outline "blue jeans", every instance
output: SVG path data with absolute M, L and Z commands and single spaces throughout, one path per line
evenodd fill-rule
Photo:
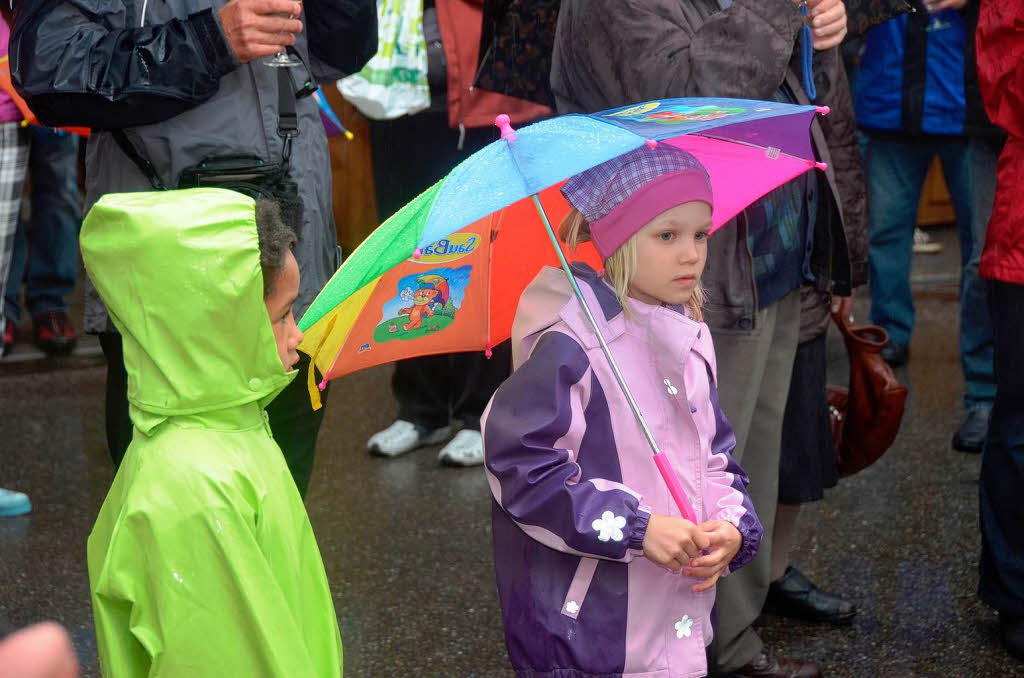
M 923 183 L 935 155 L 939 156 L 960 229 L 961 251 L 961 265 L 965 266 L 970 259 L 972 239 L 971 232 L 970 187 L 966 137 L 933 137 L 932 143 L 908 143 L 889 139 L 867 133 L 863 145 L 869 195 L 871 321 L 886 329 L 892 342 L 903 345 L 909 344 L 914 324 L 914 308 L 910 282 L 913 235 Z
M 32 126 L 29 157 L 29 178 L 31 185 L 31 224 L 21 221 L 16 234 L 3 305 L 3 313 L 14 322 L 19 322 L 22 310 L 18 303 L 18 295 L 22 280 L 26 281 L 26 304 L 30 313 L 34 315 L 53 311 L 67 311 L 66 297 L 74 288 L 78 271 L 78 236 L 81 223 L 81 198 L 77 178 L 78 136 Z
M 960 325 L 960 344 L 962 365 L 965 381 L 965 405 L 969 408 L 979 404 L 991 404 L 995 398 L 996 386 L 993 364 L 992 322 L 988 302 L 988 284 L 977 275 L 988 223 L 992 213 L 996 184 L 996 168 L 1003 141 L 996 139 L 972 138 L 968 145 L 968 162 L 970 177 L 972 218 L 971 222 L 972 242 L 971 255 L 963 270 Z

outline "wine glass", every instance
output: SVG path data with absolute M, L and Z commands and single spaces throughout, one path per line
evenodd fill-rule
M 266 66 L 289 68 L 300 66 L 302 65 L 302 61 L 291 54 L 284 48 L 278 53 L 265 62 Z M 285 16 L 290 19 L 296 18 L 296 15 L 278 15 Z M 301 0 L 297 0 L 301 4 Z

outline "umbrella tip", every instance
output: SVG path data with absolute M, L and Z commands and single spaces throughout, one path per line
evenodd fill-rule
M 658 145 L 658 141 L 657 140 L 648 138 L 649 139 L 646 139 L 645 143 L 648 147 L 653 149 L 654 148 Z
M 823 171 L 827 170 L 828 166 L 828 164 L 824 162 L 814 162 L 813 164 L 815 168 L 816 168 Z
M 816 107 L 816 112 L 823 115 L 826 115 L 830 113 L 830 107 L 826 106 L 820 106 Z
M 325 377 L 319 382 L 318 386 L 318 390 L 322 392 L 326 389 L 327 385 L 327 378 Z
M 412 255 L 414 259 L 420 259 L 422 255 L 422 249 L 418 247 L 414 250 L 413 255 Z
M 502 138 L 509 142 L 516 140 L 517 136 L 514 129 L 510 126 L 510 117 L 506 114 L 500 114 L 495 118 L 494 125 L 500 129 Z

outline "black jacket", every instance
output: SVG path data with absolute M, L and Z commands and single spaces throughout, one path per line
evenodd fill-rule
M 209 99 L 217 91 L 221 77 L 239 68 L 223 34 L 216 8 L 224 3 L 194 3 L 196 11 L 150 23 L 151 17 L 144 16 L 147 1 L 106 2 L 102 0 L 18 0 L 9 48 L 13 83 L 40 120 L 49 125 L 75 125 L 110 130 L 164 121 Z M 374 0 L 311 0 L 302 5 L 311 71 L 319 77 L 336 78 L 359 70 L 377 50 L 377 14 Z M 106 20 L 115 4 L 116 13 L 123 14 L 123 25 Z M 157 14 L 157 7 L 149 6 L 150 13 Z M 162 0 L 149 0 L 154 6 Z

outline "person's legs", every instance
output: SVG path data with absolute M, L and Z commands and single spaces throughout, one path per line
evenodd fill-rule
M 866 143 L 865 162 L 869 193 L 870 267 L 871 321 L 887 330 L 891 342 L 904 347 L 909 344 L 914 322 L 914 310 L 910 282 L 913 235 L 921 189 L 934 153 L 931 147 L 893 141 L 868 134 Z
M 765 612 L 788 617 L 840 624 L 848 623 L 856 614 L 855 606 L 837 596 L 824 592 L 790 562 L 790 554 L 797 537 L 798 518 L 803 503 L 822 500 L 825 488 L 836 486 L 838 481 L 826 388 L 827 359 L 825 333 L 802 343 L 797 348 L 782 426 L 778 499 L 771 545 L 771 585 L 763 608 Z
M 103 332 L 98 335 L 102 351 L 107 363 L 105 406 L 105 419 L 108 450 L 116 471 L 124 457 L 133 435 L 133 425 L 130 418 L 127 394 L 127 373 L 125 368 L 121 335 L 115 332 Z
M 505 341 L 492 348 L 492 356 L 488 359 L 484 353 L 476 352 L 452 354 L 452 368 L 455 376 L 452 381 L 452 418 L 463 427 L 479 431 L 480 427 L 480 417 L 497 388 L 508 378 L 511 372 L 511 341 Z
M 444 176 L 469 155 L 494 140 L 495 132 L 489 129 L 468 130 L 459 147 L 460 133 L 448 127 L 446 111 L 421 113 L 396 120 L 370 123 L 374 176 L 379 216 L 384 220 Z M 396 456 L 422 446 L 441 442 L 450 435 L 451 409 L 455 389 L 453 363 L 464 358 L 437 354 L 397 362 L 392 382 L 393 392 L 399 404 L 398 421 L 371 437 L 367 444 L 371 452 L 385 456 Z
M 30 224 L 22 224 L 28 243 L 26 287 L 26 305 L 33 319 L 33 341 L 39 348 L 51 355 L 65 355 L 73 350 L 76 339 L 67 311 L 66 296 L 73 290 L 77 274 L 78 234 L 81 222 L 81 199 L 77 179 L 77 136 L 46 128 L 32 127 L 29 169 L 32 211 Z
M 734 429 L 737 441 L 733 456 L 751 478 L 749 492 L 765 531 L 759 553 L 749 565 L 719 582 L 717 599 L 718 623 L 711 651 L 715 666 L 721 671 L 734 671 L 755 659 L 763 649 L 763 643 L 751 626 L 761 612 L 771 580 L 771 550 L 777 499 L 781 432 L 786 394 L 788 390 L 798 339 L 800 307 L 800 292 L 794 291 L 772 306 L 758 312 L 756 329 L 750 333 L 739 334 L 719 332 L 714 335 L 718 364 L 718 385 L 721 404 Z
M 995 397 L 995 376 L 993 370 L 992 324 L 987 297 L 987 283 L 979 277 L 978 270 L 989 219 L 992 211 L 996 182 L 996 167 L 1002 143 L 999 139 L 974 138 L 969 142 L 967 163 L 971 212 L 971 241 L 970 256 L 963 269 L 960 317 L 960 351 L 965 384 L 964 403 L 969 415 L 954 437 L 953 446 L 961 451 L 980 452 L 983 444 L 992 403 Z
M 504 380 L 508 378 L 511 370 L 511 341 L 506 341 L 494 347 L 490 358 L 479 352 L 455 354 L 451 355 L 452 401 L 452 419 L 463 428 L 439 451 L 439 460 L 443 463 L 458 466 L 477 466 L 484 462 L 482 437 L 480 431 L 480 419 L 491 397 Z
M 448 354 L 417 357 L 397 362 L 392 379 L 392 390 L 399 404 L 398 419 L 410 422 L 429 432 L 450 425 L 451 358 Z
M 295 368 L 297 375 L 293 380 L 266 408 L 270 426 L 275 440 L 280 448 L 301 496 L 305 496 L 310 480 L 318 435 L 324 416 L 329 387 L 320 393 L 323 408 L 313 411 L 308 390 L 308 375 L 310 369 L 315 369 L 307 355 L 299 352 L 300 359 Z M 320 381 L 321 375 L 315 373 L 316 383 Z
M 27 170 L 29 147 L 26 131 L 16 122 L 0 123 L 0 300 L 5 297 L 7 280 L 20 211 L 22 191 Z M 5 329 L 4 315 L 0 312 L 0 333 Z
M 26 135 L 17 121 L 9 123 L 0 123 L 0 300 L 4 299 L 5 289 L 20 209 L 22 190 L 27 168 L 29 146 Z M 31 504 L 27 496 L 22 493 L 0 488 L 0 516 L 10 516 L 23 515 L 31 510 Z M 0 312 L 0 335 L 6 331 L 4 314 Z
M 1024 656 L 1024 646 L 1011 646 L 1005 628 L 1024 624 L 1024 523 L 1024 504 L 1020 500 L 1020 491 L 1024 484 L 1024 286 L 993 281 L 988 289 L 993 328 L 995 372 L 997 383 L 996 395 L 982 458 L 979 498 L 982 545 L 980 561 L 979 597 L 999 612 L 1008 648 Z
M 787 568 L 790 564 L 790 555 L 796 532 L 796 527 L 802 504 L 788 504 L 779 502 L 776 509 L 775 524 L 771 548 L 771 579 L 774 583 L 785 575 Z
M 77 180 L 78 136 L 35 126 L 32 130 L 32 148 L 30 162 L 32 218 L 26 287 L 26 306 L 33 316 L 51 312 L 68 312 L 66 296 L 74 290 L 78 269 L 78 236 L 81 223 L 81 197 Z
M 3 314 L 7 320 L 15 324 L 20 323 L 22 310 L 19 298 L 22 284 L 24 280 L 28 254 L 28 246 L 25 232 L 26 226 L 23 220 L 18 219 L 13 239 L 11 257 L 6 279 L 6 288 L 3 299 Z

